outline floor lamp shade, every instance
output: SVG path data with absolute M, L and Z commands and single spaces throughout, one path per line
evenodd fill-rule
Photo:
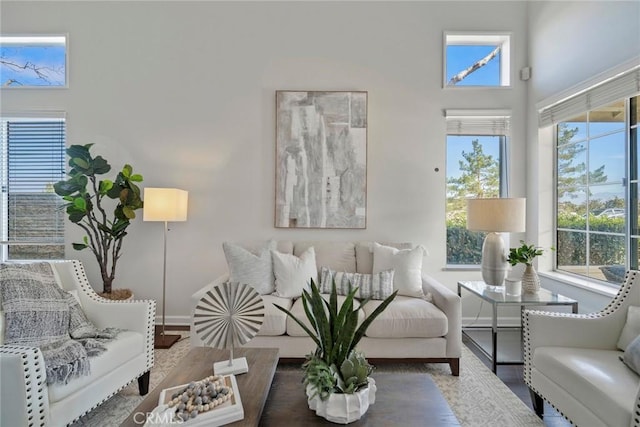
M 144 198 L 143 221 L 161 221 L 172 222 L 187 221 L 188 191 L 172 188 L 144 188 Z
M 143 221 L 151 221 L 164 222 L 164 241 L 163 264 L 162 305 L 162 326 L 160 334 L 156 334 L 155 341 L 155 348 L 169 348 L 180 339 L 180 335 L 165 335 L 165 311 L 166 289 L 166 274 L 167 240 L 168 222 L 187 221 L 188 192 L 183 190 L 172 188 L 144 188 L 144 194 Z
M 502 286 L 508 270 L 506 247 L 502 238 L 498 233 L 503 232 L 524 232 L 526 228 L 526 198 L 479 198 L 477 199 L 469 199 L 467 205 L 467 228 L 472 231 L 488 232 L 483 243 L 481 268 L 483 280 L 490 286 Z

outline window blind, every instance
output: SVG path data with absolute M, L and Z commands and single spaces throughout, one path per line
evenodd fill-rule
M 640 93 L 640 65 L 621 73 L 607 80 L 551 105 L 542 108 L 539 112 L 539 126 L 544 127 L 556 124 L 570 119 L 586 112 L 609 104 L 627 97 L 630 97 Z
M 446 110 L 445 112 L 448 135 L 503 135 L 508 136 L 510 133 L 510 120 L 511 112 L 503 110 Z
M 53 184 L 65 177 L 65 148 L 66 132 L 64 119 L 38 118 L 2 118 L 0 141 L 3 214 L 2 218 L 2 240 L 19 245 L 10 245 L 7 258 L 12 259 L 49 258 L 62 257 L 64 253 L 64 230 L 65 212 L 63 208 L 64 201 L 53 191 Z M 59 244 L 59 247 L 38 248 L 42 243 L 46 246 Z M 57 252 L 58 256 L 50 256 L 52 251 Z M 34 245 L 23 246 L 30 243 Z

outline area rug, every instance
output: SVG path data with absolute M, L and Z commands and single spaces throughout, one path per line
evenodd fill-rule
M 463 345 L 463 350 L 459 377 L 452 376 L 447 364 L 412 364 L 406 363 L 380 364 L 375 367 L 377 372 L 404 372 L 427 373 L 433 378 L 461 425 L 465 427 L 523 427 L 544 426 L 543 422 L 501 381 L 469 350 Z M 74 424 L 74 426 L 116 427 L 120 425 L 143 399 L 138 393 L 137 380 L 120 392 Z M 155 364 L 150 376 L 150 390 L 157 386 L 165 376 L 189 350 L 189 339 L 185 336 L 170 349 L 155 349 Z M 289 366 L 277 369 L 293 369 Z

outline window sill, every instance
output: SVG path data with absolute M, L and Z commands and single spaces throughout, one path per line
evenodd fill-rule
M 618 288 L 586 279 L 583 279 L 576 277 L 552 271 L 547 272 L 538 272 L 539 276 L 548 278 L 564 284 L 589 291 L 594 293 L 612 298 L 617 294 Z
M 441 271 L 481 271 L 481 267 L 478 265 L 447 265 L 441 269 L 443 270 Z

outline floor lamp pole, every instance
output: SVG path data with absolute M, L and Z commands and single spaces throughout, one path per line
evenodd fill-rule
M 155 343 L 155 348 L 164 349 L 169 348 L 182 337 L 179 335 L 165 335 L 165 312 L 166 290 L 166 270 L 167 248 L 167 242 L 168 222 L 164 220 L 164 237 L 163 260 L 163 271 L 162 304 L 162 324 L 159 336 L 156 332 Z

